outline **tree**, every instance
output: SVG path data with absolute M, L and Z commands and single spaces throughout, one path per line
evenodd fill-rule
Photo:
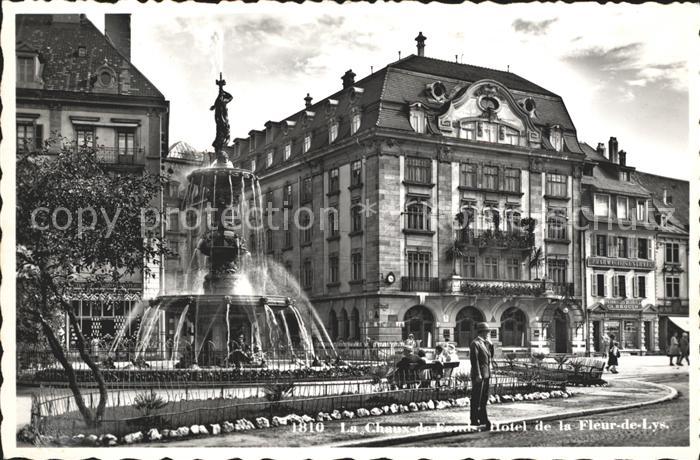
M 64 144 L 58 154 L 42 150 L 17 155 L 17 210 L 16 214 L 17 252 L 17 299 L 18 317 L 23 318 L 24 325 L 33 323 L 39 327 L 53 354 L 64 369 L 79 411 L 88 427 L 99 425 L 104 413 L 107 397 L 105 384 L 100 368 L 91 355 L 70 301 L 77 291 L 102 291 L 108 288 L 119 292 L 128 277 L 141 272 L 146 278 L 155 276 L 151 269 L 167 251 L 160 237 L 160 227 L 153 222 L 160 222 L 160 212 L 151 206 L 162 189 L 166 178 L 146 172 L 113 172 L 100 163 L 94 148 L 78 147 Z M 58 336 L 53 319 L 65 315 L 75 335 L 77 353 L 91 371 L 100 393 L 99 403 L 94 412 L 86 406 L 77 382 L 75 371 Z M 150 222 L 142 222 L 142 211 L 152 218 Z

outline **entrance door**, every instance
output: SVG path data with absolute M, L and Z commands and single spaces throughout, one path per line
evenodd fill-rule
M 651 329 L 651 322 L 649 321 L 645 321 L 644 324 L 644 334 L 645 338 L 644 340 L 644 344 L 646 351 L 653 351 L 653 347 L 652 343 L 653 339 Z
M 430 342 L 434 341 L 434 319 L 432 313 L 424 306 L 418 305 L 409 309 L 404 316 L 404 326 L 402 330 L 402 336 L 403 340 L 407 339 L 409 334 L 413 335 L 415 340 L 419 342 L 420 347 L 432 346 Z
M 601 341 L 601 325 L 600 321 L 594 321 L 593 324 L 593 345 L 594 351 L 599 352 L 601 351 L 602 344 Z
M 455 338 L 459 347 L 468 347 L 473 339 L 476 338 L 476 326 L 478 322 L 484 321 L 484 318 L 480 311 L 473 307 L 465 307 L 458 312 L 456 319 L 456 336 Z
M 555 353 L 567 353 L 568 349 L 568 326 L 567 315 L 559 309 L 557 309 L 554 314 L 555 338 Z

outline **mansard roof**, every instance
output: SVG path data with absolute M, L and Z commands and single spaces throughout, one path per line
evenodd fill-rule
M 147 97 L 164 99 L 164 95 L 124 56 L 115 47 L 97 27 L 83 15 L 16 15 L 16 41 L 18 50 L 37 52 L 40 61 L 44 66 L 42 77 L 45 90 L 84 93 L 89 93 L 93 91 L 100 71 L 106 68 L 115 75 L 118 81 L 112 94 Z M 85 56 L 81 57 L 78 52 L 80 47 L 85 47 Z
M 670 221 L 684 229 L 689 229 L 689 182 L 684 180 L 671 178 L 638 171 L 634 171 L 631 176 L 633 180 L 651 192 L 653 205 L 659 211 L 666 209 L 673 208 L 673 212 Z M 667 204 L 663 203 L 664 190 L 666 190 L 667 195 L 672 197 L 672 202 Z

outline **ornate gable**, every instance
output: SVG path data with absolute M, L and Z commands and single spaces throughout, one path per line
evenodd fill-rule
M 528 112 L 519 105 L 507 88 L 493 80 L 481 80 L 468 86 L 457 89 L 446 110 L 443 114 L 438 116 L 438 126 L 441 132 L 447 136 L 489 142 L 539 148 L 541 144 L 541 133 L 533 124 L 530 118 L 534 113 L 534 109 Z

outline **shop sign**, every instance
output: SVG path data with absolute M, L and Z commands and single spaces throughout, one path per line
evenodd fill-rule
M 636 269 L 654 269 L 655 265 L 653 261 L 643 260 L 624 259 L 597 257 L 587 257 L 587 265 L 590 267 L 594 266 L 601 267 L 623 268 Z
M 609 310 L 622 311 L 637 311 L 642 309 L 641 300 L 627 299 L 617 300 L 605 302 L 605 308 Z

